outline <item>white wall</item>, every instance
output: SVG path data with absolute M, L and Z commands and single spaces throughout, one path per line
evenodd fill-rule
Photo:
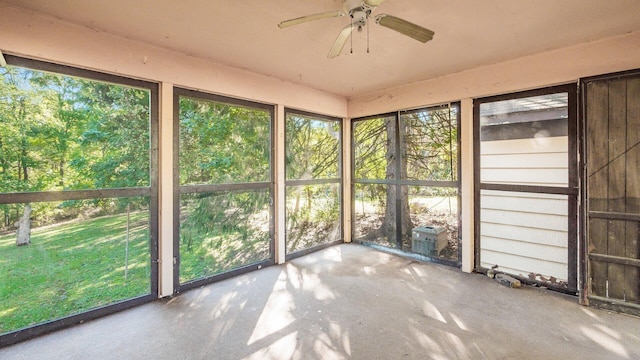
M 467 98 L 476 98 L 572 82 L 576 82 L 578 78 L 632 69 L 640 68 L 640 31 L 606 39 L 555 50 L 500 63 L 460 72 L 430 80 L 418 82 L 400 87 L 351 98 L 349 102 L 348 112 L 351 118 L 422 106 L 449 102 Z

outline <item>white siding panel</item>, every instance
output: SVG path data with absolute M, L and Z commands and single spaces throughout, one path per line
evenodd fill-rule
M 511 192 L 482 190 L 481 197 L 480 227 L 481 261 L 483 267 L 499 266 L 501 271 L 512 274 L 526 276 L 530 273 L 542 274 L 547 277 L 552 276 L 563 280 L 567 278 L 568 256 L 568 197 L 564 195 Z
M 523 228 L 518 226 L 514 226 L 502 224 L 485 223 L 481 223 L 481 232 L 482 236 L 513 240 L 520 242 L 536 243 L 539 244 L 566 248 L 567 246 L 568 233 L 563 231 L 558 231 L 545 229 Z
M 497 224 L 502 224 L 518 226 L 526 228 L 530 228 L 547 229 L 561 231 L 568 231 L 568 220 L 566 216 L 548 214 L 526 213 L 521 213 L 517 212 L 487 209 L 481 209 L 480 221 Z
M 501 169 L 491 168 L 482 168 L 481 173 L 481 182 L 490 183 L 506 184 L 527 185 L 556 186 L 568 186 L 568 173 L 567 169 L 544 169 L 538 168 L 534 169 L 528 168 L 517 168 L 511 169 L 505 168 Z
M 567 281 L 568 266 L 563 264 L 518 256 L 484 249 L 481 252 L 482 266 L 486 268 L 490 268 L 495 265 L 498 265 L 498 270 L 504 271 L 516 275 L 527 277 L 529 273 L 541 274 L 545 276 L 553 276 L 560 280 Z M 511 272 L 506 270 L 511 268 Z
M 534 193 L 520 192 L 513 192 L 497 190 L 482 190 L 483 195 L 495 196 L 510 197 L 515 197 L 525 199 L 557 199 L 566 200 L 568 196 L 559 194 Z
M 525 197 L 521 196 L 517 193 L 511 192 L 506 194 L 503 192 L 494 192 L 488 193 L 484 190 L 481 191 L 481 205 L 482 209 L 488 209 L 509 211 L 538 213 L 560 215 L 568 215 L 568 209 L 567 196 L 562 195 L 552 198 L 547 197 L 546 194 L 539 194 L 539 197 Z
M 568 196 L 562 195 L 526 193 L 482 190 L 480 202 L 480 248 L 481 266 L 487 268 L 498 265 L 500 271 L 526 277 L 531 273 L 540 274 L 547 277 L 553 276 L 561 280 L 567 280 L 568 258 Z M 519 185 L 568 187 L 568 136 L 555 137 L 486 141 L 480 143 L 480 181 L 486 183 Z
M 559 247 L 530 242 L 526 242 L 497 238 L 482 235 L 481 239 L 484 250 L 489 250 L 497 252 L 506 253 L 511 255 L 557 263 L 562 264 L 566 264 L 568 252 L 567 247 Z
M 549 137 L 522 139 L 503 140 L 493 141 L 483 141 L 480 145 L 480 151 L 481 155 L 496 154 L 526 154 L 549 153 L 567 153 L 568 149 L 568 136 L 562 136 L 560 137 Z
M 481 142 L 480 175 L 481 182 L 501 184 L 556 186 L 568 186 L 568 136 L 562 137 L 536 138 L 490 141 Z
M 568 158 L 566 150 L 565 152 L 534 153 L 526 154 L 515 154 L 511 153 L 503 154 L 489 154 L 481 156 L 481 162 L 483 169 L 486 168 L 559 168 L 568 169 Z

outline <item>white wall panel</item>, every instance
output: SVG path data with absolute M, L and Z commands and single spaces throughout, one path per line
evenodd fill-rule
M 543 228 L 560 231 L 567 231 L 567 217 L 558 215 L 534 213 L 533 212 L 527 213 L 508 211 L 485 209 L 481 209 L 481 223 L 487 222 L 497 224 L 513 225 L 525 228 Z
M 559 136 L 557 137 L 546 137 L 522 139 L 501 140 L 491 141 L 483 141 L 481 144 L 481 155 L 496 154 L 528 154 L 551 153 L 562 153 L 566 154 L 568 149 L 568 136 Z
M 552 276 L 559 280 L 567 281 L 568 268 L 566 264 L 562 264 L 518 256 L 483 249 L 481 252 L 482 266 L 489 269 L 494 264 L 498 264 L 498 270 L 507 273 L 519 276 L 528 277 L 530 273 L 537 274 L 541 274 L 548 278 Z
M 568 160 L 566 151 L 562 152 L 554 152 L 520 153 L 498 154 L 493 155 L 489 154 L 482 155 L 482 164 L 483 168 L 512 168 L 527 167 L 534 168 L 565 169 L 565 172 L 568 167 Z
M 528 258 L 562 264 L 566 264 L 567 254 L 567 248 L 560 246 L 551 246 L 533 242 L 525 242 L 517 240 L 498 238 L 483 235 L 483 249 L 508 254 L 525 258 Z M 531 240 L 535 240 L 533 237 Z
M 517 168 L 515 169 L 482 169 L 481 178 L 481 182 L 486 183 L 523 185 L 534 186 L 543 186 L 566 187 L 568 183 L 567 178 L 567 169 L 537 169 Z
M 567 247 L 567 232 L 563 231 L 535 228 L 524 228 L 517 226 L 501 224 L 489 223 L 481 223 L 483 237 L 503 238 L 521 242 L 535 242 L 542 245 L 549 245 L 559 247 Z
M 522 212 L 532 212 L 548 214 L 563 215 L 567 216 L 568 210 L 566 202 L 567 198 L 566 195 L 544 194 L 483 190 L 482 193 L 482 209 L 507 210 Z
M 560 280 L 566 280 L 568 276 L 567 270 L 568 264 L 568 197 L 564 195 L 527 193 L 481 190 L 480 235 L 482 267 L 489 268 L 497 264 L 500 271 L 527 277 L 529 273 L 540 274 L 547 277 L 552 276 Z
M 536 138 L 490 141 L 483 141 L 480 146 L 481 156 L 481 182 L 488 183 L 539 186 L 549 186 L 566 187 L 568 183 L 568 136 L 556 137 Z

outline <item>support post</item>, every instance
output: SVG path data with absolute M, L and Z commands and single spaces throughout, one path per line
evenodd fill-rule
M 474 261 L 475 256 L 474 227 L 474 144 L 473 117 L 473 100 L 468 98 L 461 101 L 461 187 L 461 234 L 462 238 L 461 251 L 461 265 L 462 271 L 468 273 L 473 272 L 475 266 Z
M 343 196 L 342 200 L 343 206 L 343 238 L 345 243 L 350 243 L 352 240 L 352 206 L 351 171 L 351 161 L 352 163 L 351 154 L 352 154 L 351 149 L 352 145 L 351 140 L 351 121 L 348 117 L 343 120 L 342 133 L 343 150 L 342 158 Z
M 174 207 L 173 179 L 173 84 L 167 83 L 162 83 L 160 87 L 160 99 L 159 170 L 160 174 L 159 187 L 159 247 L 158 251 L 159 261 L 158 267 L 159 277 L 158 297 L 164 297 L 169 296 L 173 294 L 173 241 L 174 243 L 173 234 L 174 230 L 173 217 Z
M 275 168 L 276 173 L 275 188 L 275 237 L 275 263 L 280 264 L 285 263 L 286 253 L 286 224 L 285 220 L 286 210 L 286 198 L 285 149 L 285 109 L 284 105 L 278 104 L 276 109 L 275 130 L 276 134 L 275 137 L 276 141 L 275 148 Z

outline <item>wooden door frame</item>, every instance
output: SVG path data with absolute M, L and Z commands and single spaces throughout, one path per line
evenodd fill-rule
M 579 211 L 580 217 L 579 231 L 580 235 L 579 250 L 579 260 L 580 276 L 579 280 L 580 300 L 581 304 L 605 309 L 618 312 L 631 314 L 636 316 L 640 316 L 640 305 L 632 303 L 621 304 L 615 300 L 605 301 L 589 298 L 590 291 L 588 278 L 589 272 L 589 255 L 588 250 L 589 236 L 587 228 L 587 223 L 589 219 L 587 206 L 588 192 L 587 181 L 588 177 L 586 164 L 587 148 L 587 85 L 594 82 L 619 80 L 636 78 L 640 78 L 640 68 L 631 70 L 581 78 L 578 83 L 579 101 L 578 133 L 580 157 L 580 206 Z

